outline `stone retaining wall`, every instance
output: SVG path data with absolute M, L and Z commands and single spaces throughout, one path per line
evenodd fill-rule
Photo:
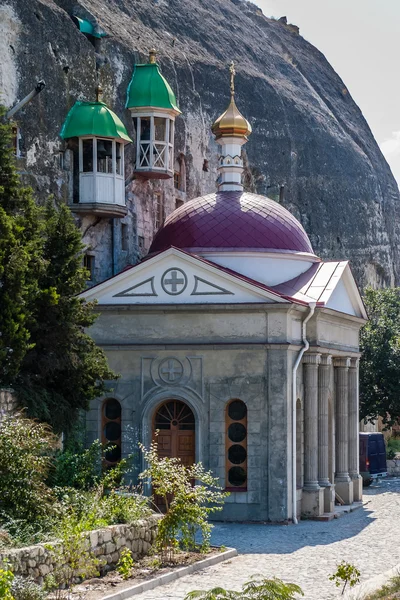
M 10 415 L 16 410 L 17 404 L 14 394 L 13 390 L 5 388 L 0 388 L 0 422 L 3 415 Z
M 162 515 L 153 515 L 145 519 L 138 521 L 133 525 L 116 525 L 85 533 L 84 536 L 87 542 L 87 546 L 102 563 L 102 573 L 112 570 L 116 565 L 119 559 L 121 551 L 125 547 L 132 551 L 135 560 L 147 554 L 155 540 L 158 521 Z M 10 563 L 11 569 L 16 575 L 29 576 L 35 579 L 38 583 L 42 583 L 45 576 L 53 571 L 54 563 L 51 550 L 46 547 L 47 543 L 33 546 L 0 552 L 0 563 L 6 558 Z
M 387 467 L 388 475 L 391 476 L 400 476 L 400 458 L 396 458 L 398 459 L 391 460 L 387 460 Z

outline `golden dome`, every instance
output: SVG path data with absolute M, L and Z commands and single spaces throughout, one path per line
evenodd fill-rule
M 217 137 L 226 137 L 230 136 L 237 137 L 246 137 L 251 134 L 252 130 L 251 125 L 239 111 L 232 95 L 230 103 L 225 112 L 216 120 L 212 126 L 212 131 Z
M 235 71 L 233 61 L 230 66 L 231 80 L 231 99 L 228 107 L 222 115 L 216 120 L 212 126 L 212 131 L 217 137 L 243 137 L 247 139 L 247 136 L 251 134 L 252 130 L 251 125 L 240 112 L 237 107 L 234 98 L 235 91 L 234 90 L 234 79 Z

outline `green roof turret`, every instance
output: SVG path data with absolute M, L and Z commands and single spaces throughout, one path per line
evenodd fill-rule
M 155 50 L 150 50 L 150 62 L 146 64 L 139 64 L 135 65 L 134 73 L 128 88 L 126 108 L 136 110 L 149 107 L 173 111 L 175 115 L 181 114 L 176 102 L 176 97 L 169 84 L 160 71 L 159 66 L 156 61 Z
M 102 102 L 98 101 L 94 102 L 77 101 L 70 110 L 67 116 L 60 133 L 61 138 L 66 139 L 74 137 L 93 136 L 111 138 L 118 138 L 126 142 L 132 142 L 124 125 L 117 115 Z

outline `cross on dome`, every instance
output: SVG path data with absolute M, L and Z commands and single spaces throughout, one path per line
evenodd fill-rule
M 241 156 L 241 146 L 247 142 L 247 136 L 251 134 L 252 130 L 251 126 L 247 120 L 240 112 L 235 103 L 235 78 L 236 72 L 233 60 L 229 65 L 230 77 L 230 88 L 231 98 L 227 110 L 212 124 L 212 130 L 216 137 L 216 141 L 221 147 L 221 153 L 219 159 L 219 169 L 218 191 L 242 191 L 243 187 L 241 179 L 243 171 L 243 162 Z
M 235 62 L 231 61 L 230 66 L 231 79 L 230 86 L 231 95 L 232 97 L 235 93 L 234 82 L 234 78 L 236 73 L 234 63 Z

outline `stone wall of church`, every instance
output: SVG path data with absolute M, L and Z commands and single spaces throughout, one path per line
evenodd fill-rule
M 168 399 L 182 400 L 193 410 L 196 418 L 196 460 L 200 460 L 218 476 L 222 486 L 226 486 L 226 408 L 231 399 L 240 399 L 247 405 L 247 455 L 248 483 L 246 491 L 234 491 L 226 502 L 223 513 L 216 516 L 228 520 L 248 520 L 281 522 L 291 518 L 292 368 L 301 346 L 298 323 L 307 311 L 305 307 L 265 305 L 198 306 L 182 305 L 173 307 L 141 306 L 99 307 L 100 316 L 90 331 L 92 336 L 106 351 L 111 367 L 120 374 L 120 379 L 111 386 L 110 395 L 92 402 L 87 418 L 88 443 L 102 435 L 102 403 L 108 398 L 115 398 L 121 403 L 122 455 L 134 454 L 135 462 L 131 477 L 134 484 L 143 464 L 138 447 L 139 440 L 148 446 L 152 440 L 153 417 L 158 406 Z M 318 311 L 310 323 L 309 331 L 314 351 L 321 351 L 357 353 L 354 337 L 360 326 L 361 319 L 343 317 Z M 297 396 L 302 404 L 304 396 L 303 373 L 299 367 L 297 383 Z M 179 375 L 171 384 L 164 374 L 170 368 Z M 303 469 L 303 446 L 299 447 L 301 458 L 298 468 Z M 330 470 L 334 469 L 334 456 L 330 453 Z M 318 338 L 318 331 L 323 331 L 324 343 Z M 301 406 L 299 419 L 303 419 L 304 410 Z M 325 324 L 318 330 L 319 319 Z

